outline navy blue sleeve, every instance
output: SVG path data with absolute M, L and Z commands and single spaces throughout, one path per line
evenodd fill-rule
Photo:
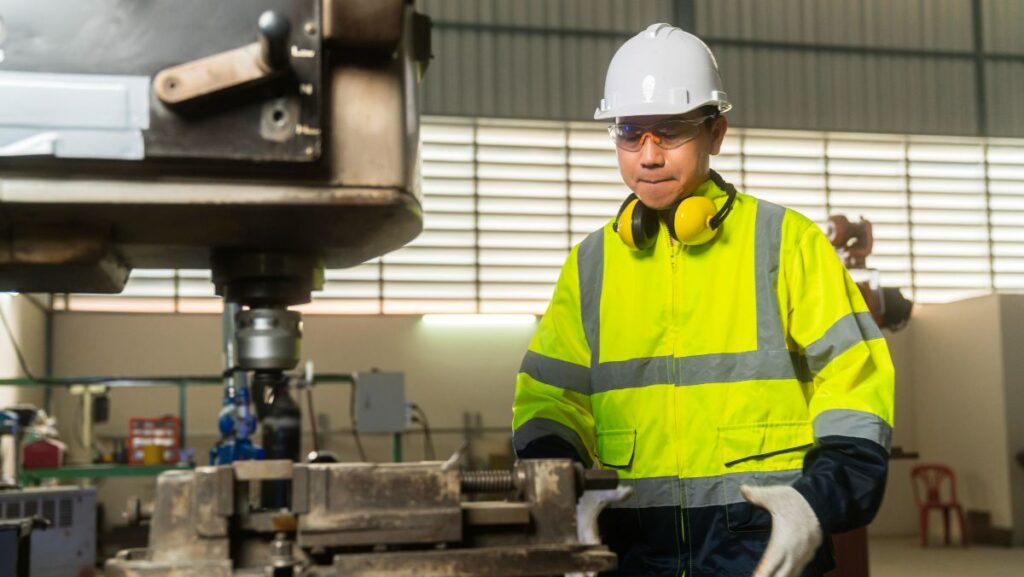
M 556 435 L 546 435 L 532 441 L 523 448 L 516 450 L 516 457 L 523 459 L 571 459 L 577 462 L 586 464 L 571 443 Z
M 888 453 L 881 445 L 864 439 L 841 436 L 826 436 L 819 439 L 815 447 L 808 452 L 804 461 L 803 476 L 792 485 L 807 501 L 816 514 L 825 533 L 839 533 L 865 526 L 873 520 L 881 504 L 885 489 L 888 469 Z

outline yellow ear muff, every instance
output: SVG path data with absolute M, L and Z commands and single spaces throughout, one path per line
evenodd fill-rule
M 700 245 L 708 242 L 715 237 L 717 230 L 711 226 L 711 221 L 717 212 L 717 208 L 711 200 L 704 196 L 690 196 L 679 203 L 672 213 L 672 232 L 676 239 L 687 245 Z
M 630 248 L 640 250 L 650 248 L 656 238 L 658 226 L 657 221 L 657 213 L 648 209 L 636 198 L 632 197 L 625 202 L 620 209 L 614 228 L 623 242 Z
M 615 228 L 621 240 L 630 248 L 636 249 L 636 245 L 633 238 L 632 219 L 635 208 L 638 203 L 638 199 L 633 199 L 625 204 L 620 211 L 618 215 Z

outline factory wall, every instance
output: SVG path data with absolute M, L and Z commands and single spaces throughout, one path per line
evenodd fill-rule
M 29 369 L 37 376 L 45 375 L 46 314 L 39 298 L 34 295 L 14 295 L 0 293 L 0 304 L 21 350 Z M 20 367 L 14 348 L 4 331 L 0 336 L 0 378 L 16 378 L 24 376 Z M 19 403 L 29 403 L 40 405 L 43 401 L 43 391 L 39 389 L 0 387 L 0 408 Z
M 1024 414 L 1024 364 L 1019 353 L 1024 345 L 1024 299 L 1019 295 L 989 295 L 951 303 L 921 308 L 912 325 L 910 357 L 914 368 L 913 404 L 916 417 L 917 446 L 923 463 L 939 462 L 952 466 L 957 475 L 959 498 L 966 508 L 991 512 L 993 526 L 1013 530 L 1015 543 L 1024 546 L 1024 493 L 1022 489 L 1024 470 L 1015 462 L 1015 454 L 1024 449 L 1024 429 L 1019 415 Z
M 880 0 L 677 0 L 421 0 L 419 8 L 434 19 L 433 60 L 425 81 L 424 110 L 427 114 L 516 118 L 589 120 L 601 96 L 608 62 L 620 44 L 652 22 L 671 22 L 702 37 L 716 54 L 726 90 L 735 104 L 731 123 L 740 127 L 959 135 L 1024 136 L 1024 101 L 1017 97 L 1024 88 L 1024 45 L 1020 31 L 1024 8 L 1017 0 L 923 0 L 911 3 Z
M 915 326 L 913 320 L 907 327 L 896 333 L 886 331 L 885 335 L 896 371 L 895 404 L 895 426 L 893 434 L 892 446 L 910 452 L 917 451 L 916 408 L 912 398 L 916 383 L 910 353 Z M 875 536 L 905 536 L 917 534 L 917 518 L 910 480 L 910 469 L 919 461 L 913 460 L 895 459 L 889 461 L 889 472 L 886 491 L 882 506 L 870 527 L 870 535 Z M 916 306 L 914 313 L 915 317 L 921 309 L 928 307 Z
M 917 424 L 922 462 L 941 462 L 951 465 L 958 473 L 960 498 L 971 507 L 992 511 L 994 525 L 1007 527 L 1011 524 L 1007 453 L 1005 426 L 1005 399 L 1002 380 L 1002 340 L 998 297 L 985 297 L 956 302 L 924 310 L 914 320 L 915 330 L 911 353 L 913 359 L 922 361 L 915 365 L 916 385 L 914 393 L 915 407 L 920 418 Z
M 1017 295 L 1005 295 L 1000 299 L 1002 323 L 1004 360 L 1005 418 L 1007 427 L 1008 451 L 1003 457 L 1011 462 L 1008 479 L 1013 523 L 1013 538 L 1016 545 L 1024 544 L 1024 467 L 1018 464 L 1017 453 L 1024 450 L 1024 379 L 1024 356 L 1016 353 L 1024 348 L 1024 298 Z

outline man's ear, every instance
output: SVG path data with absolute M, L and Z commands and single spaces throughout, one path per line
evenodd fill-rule
M 725 116 L 723 115 L 714 119 L 710 126 L 710 132 L 711 140 L 709 153 L 712 155 L 718 155 L 728 127 L 728 122 Z

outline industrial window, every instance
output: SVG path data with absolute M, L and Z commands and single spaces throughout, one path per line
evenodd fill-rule
M 313 303 L 299 308 L 309 313 L 376 314 L 543 312 L 568 249 L 614 215 L 627 190 L 619 178 L 613 146 L 601 124 L 427 118 L 422 127 L 424 233 L 406 247 L 352 269 L 327 271 L 324 290 L 315 294 Z M 868 265 L 881 271 L 881 284 L 903 288 L 905 295 L 921 303 L 944 302 L 991 291 L 1012 292 L 1024 289 L 1024 141 L 990 139 L 732 129 L 712 165 L 744 192 L 796 209 L 824 226 L 828 214 L 843 213 L 853 221 L 862 216 L 873 222 L 876 240 Z M 60 295 L 54 300 L 57 309 L 188 312 L 220 311 L 207 270 L 135 270 L 122 296 Z

